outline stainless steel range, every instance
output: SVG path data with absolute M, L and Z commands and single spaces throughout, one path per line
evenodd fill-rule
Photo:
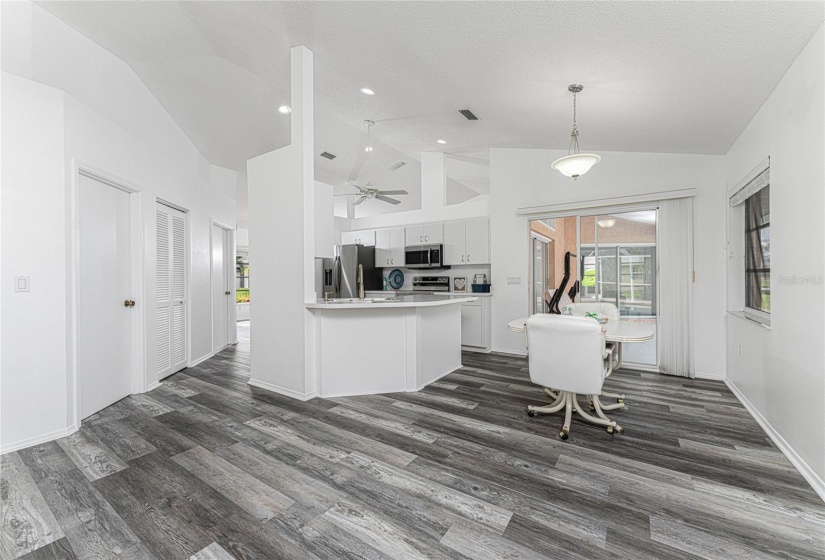
M 450 290 L 450 276 L 413 276 L 413 292 L 445 292 Z

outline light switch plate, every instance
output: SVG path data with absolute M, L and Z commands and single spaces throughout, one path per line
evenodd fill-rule
M 22 276 L 14 276 L 14 292 L 30 292 L 30 278 L 28 275 Z
M 507 277 L 507 284 L 510 285 L 520 285 L 521 283 L 521 277 Z

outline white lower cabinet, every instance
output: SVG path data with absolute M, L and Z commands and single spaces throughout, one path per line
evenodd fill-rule
M 461 313 L 461 342 L 463 346 L 485 347 L 483 323 L 483 307 L 469 304 L 462 304 Z
M 491 341 L 491 297 L 479 297 L 476 301 L 462 304 L 461 309 L 461 342 L 465 350 L 486 351 L 490 351 Z

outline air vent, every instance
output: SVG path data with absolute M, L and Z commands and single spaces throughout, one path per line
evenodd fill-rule
M 468 120 L 472 121 L 479 120 L 477 116 L 472 113 L 469 109 L 465 109 L 463 110 L 459 110 L 460 113 Z
M 390 171 L 395 171 L 407 164 L 403 161 L 399 161 L 387 169 Z
M 332 160 L 336 158 L 337 156 L 328 152 L 325 151 L 320 154 L 320 156 L 325 158 L 329 160 Z

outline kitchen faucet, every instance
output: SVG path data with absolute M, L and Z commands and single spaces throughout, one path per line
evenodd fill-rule
M 356 282 L 358 287 L 358 299 L 365 300 L 365 295 L 363 273 L 363 264 L 358 264 L 358 270 Z

